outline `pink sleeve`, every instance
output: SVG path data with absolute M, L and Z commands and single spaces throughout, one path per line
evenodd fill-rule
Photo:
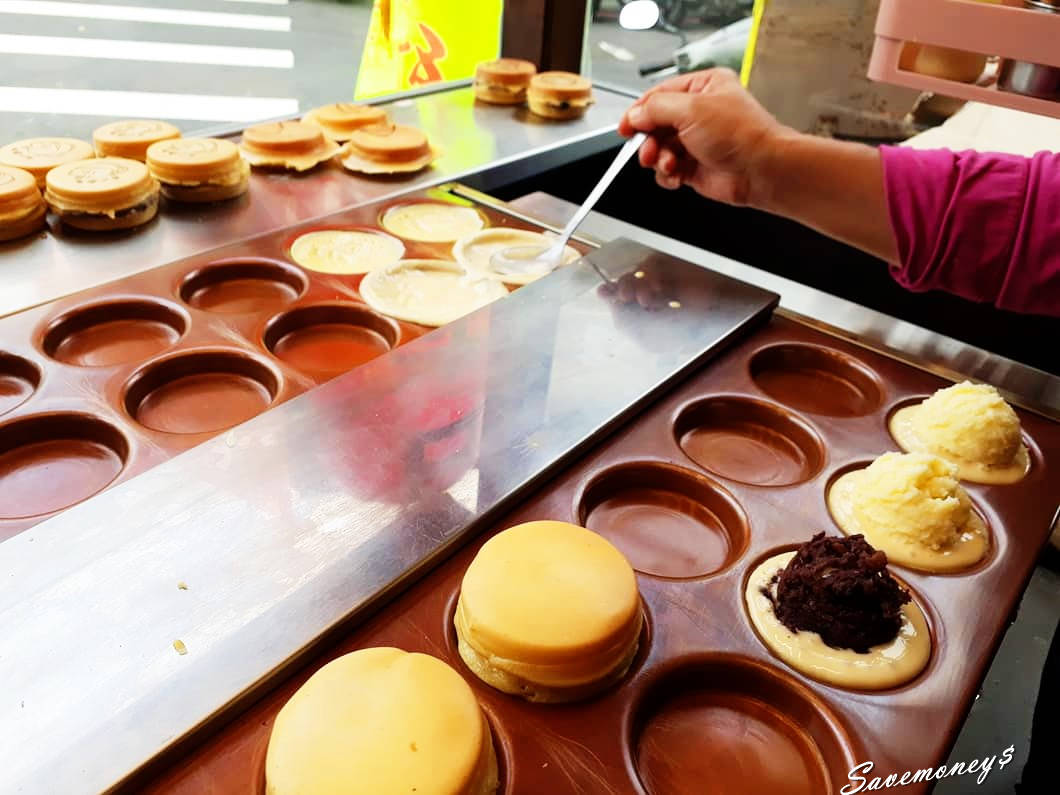
M 886 146 L 881 147 L 887 203 L 901 262 L 891 270 L 897 282 L 914 291 L 944 290 L 974 301 L 991 302 L 1000 308 L 1020 312 L 1060 316 L 1060 153 L 1040 152 L 1032 158 L 970 151 L 955 153 L 945 150 L 919 150 Z

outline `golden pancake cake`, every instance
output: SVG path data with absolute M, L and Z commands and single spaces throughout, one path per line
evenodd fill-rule
M 498 267 L 493 260 L 494 254 L 513 248 L 525 247 L 528 251 L 534 248 L 544 251 L 553 245 L 556 239 L 534 231 L 501 227 L 495 227 L 483 230 L 455 242 L 453 249 L 454 258 L 469 270 L 477 272 L 511 285 L 525 285 L 547 274 L 545 270 L 514 270 L 510 272 Z M 564 249 L 560 264 L 569 264 L 581 256 L 577 250 L 568 245 Z
M 44 228 L 46 221 L 46 205 L 33 175 L 22 169 L 6 166 L 0 166 L 0 242 L 12 240 L 30 235 Z
M 629 669 L 638 648 L 643 620 L 636 577 L 626 558 L 602 536 L 576 525 L 555 521 L 538 521 L 519 525 L 498 534 L 484 544 L 464 574 L 454 620 L 460 655 L 473 673 L 494 688 L 537 702 L 565 702 L 588 697 L 616 683 Z
M 178 138 L 153 144 L 147 150 L 146 163 L 152 175 L 160 182 L 162 194 L 172 201 L 196 203 L 226 200 L 246 193 L 249 188 L 249 167 L 236 145 L 227 140 L 208 138 Z
M 366 648 L 340 657 L 322 667 L 305 682 L 278 713 L 272 728 L 265 765 L 267 795 L 380 795 L 412 793 L 419 795 L 491 795 L 498 787 L 498 765 L 489 727 L 470 687 L 456 671 L 433 656 L 388 647 Z
M 871 547 L 861 537 L 827 538 L 822 532 L 797 550 L 770 557 L 753 570 L 745 586 L 745 605 L 758 635 L 777 657 L 805 675 L 831 685 L 862 690 L 881 690 L 897 687 L 917 677 L 929 663 L 932 645 L 929 628 L 922 610 L 886 570 L 886 556 Z
M 396 264 L 404 256 L 405 248 L 401 241 L 389 235 L 373 231 L 350 229 L 324 229 L 306 233 L 296 239 L 290 248 L 290 256 L 300 266 L 317 272 L 348 275 L 362 274 Z
M 833 483 L 827 495 L 828 506 L 837 525 L 848 535 L 861 534 L 872 546 L 883 551 L 892 563 L 930 572 L 953 572 L 973 566 L 986 556 L 990 545 L 988 532 L 984 521 L 975 511 L 967 494 L 957 479 L 957 468 L 943 459 L 924 453 L 891 453 L 882 454 L 866 468 L 845 473 Z
M 146 166 L 138 161 L 124 158 L 100 158 L 91 160 L 71 162 L 48 171 L 45 200 L 63 223 L 76 228 L 95 231 L 104 231 L 134 227 L 149 222 L 157 213 L 160 189 L 157 181 L 150 174 Z
M 493 104 L 521 104 L 526 101 L 527 90 L 531 79 L 537 72 L 536 66 L 530 61 L 512 58 L 501 58 L 477 64 L 473 84 L 473 91 L 476 99 Z
M 378 312 L 400 320 L 431 327 L 442 326 L 508 295 L 507 289 L 499 282 L 469 273 L 461 266 L 449 260 L 401 260 L 393 266 L 373 270 L 366 275 L 360 285 L 361 298 Z
M 378 125 L 388 128 L 393 126 L 386 111 L 376 106 L 340 102 L 312 109 L 303 116 L 302 122 L 319 127 L 326 136 L 337 142 L 348 141 L 353 132 L 361 128 Z
M 1021 480 L 1030 469 L 1030 455 L 1023 441 L 1018 415 L 993 386 L 965 381 L 940 390 L 920 404 L 905 407 L 892 414 L 889 426 L 893 438 L 905 451 L 930 453 L 945 459 L 956 466 L 959 479 L 988 484 L 1009 484 Z
M 575 119 L 581 117 L 593 102 L 592 85 L 588 79 L 574 73 L 558 71 L 551 71 L 538 74 L 531 79 L 527 94 L 527 100 L 530 110 L 535 114 L 542 117 L 559 120 Z
M 101 157 L 120 157 L 144 161 L 149 147 L 153 144 L 160 141 L 179 138 L 181 134 L 179 128 L 166 122 L 154 120 L 126 120 L 109 123 L 98 128 L 93 132 L 93 142 L 97 155 Z
M 375 125 L 353 131 L 341 152 L 340 161 L 346 169 L 365 174 L 377 174 L 415 172 L 427 167 L 436 159 L 437 155 L 423 132 L 415 128 L 402 125 L 385 126 Z
M 47 137 L 21 140 L 0 148 L 0 164 L 23 169 L 33 175 L 39 188 L 44 189 L 46 175 L 51 169 L 63 164 L 95 157 L 95 152 L 91 144 L 78 139 Z
M 283 121 L 262 124 L 250 127 L 244 131 L 240 145 L 244 158 L 253 166 L 281 168 L 298 171 L 306 171 L 333 157 L 339 150 L 338 144 L 326 137 L 319 127 L 295 121 Z

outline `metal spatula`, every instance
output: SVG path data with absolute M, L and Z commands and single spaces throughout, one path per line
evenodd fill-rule
M 490 261 L 494 269 L 501 274 L 514 274 L 547 273 L 560 265 L 565 247 L 573 234 L 624 166 L 635 154 L 646 137 L 646 133 L 637 133 L 624 144 L 613 162 L 562 231 L 557 240 L 550 246 L 514 246 L 495 252 Z

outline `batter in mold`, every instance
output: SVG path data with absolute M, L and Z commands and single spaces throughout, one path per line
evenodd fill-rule
M 445 325 L 508 294 L 507 289 L 500 283 L 466 271 L 463 267 L 453 262 L 441 260 L 403 260 L 392 266 L 375 270 L 366 275 L 360 287 L 363 299 L 376 311 L 394 318 L 421 325 L 435 327 Z
M 450 243 L 477 232 L 485 226 L 485 220 L 479 212 L 471 207 L 439 202 L 415 202 L 392 207 L 384 213 L 381 222 L 383 227 L 392 234 L 407 240 L 435 243 Z
M 290 256 L 300 266 L 317 272 L 346 275 L 363 274 L 376 269 L 393 265 L 401 259 L 405 251 L 404 245 L 398 240 L 388 235 L 360 230 L 327 229 L 309 232 L 298 237 L 291 246 Z
M 930 635 L 925 617 L 910 595 L 887 571 L 887 556 L 869 545 L 860 535 L 838 538 L 819 533 L 795 551 L 779 554 L 764 561 L 753 571 L 746 584 L 745 599 L 749 615 L 761 638 L 774 654 L 800 672 L 825 683 L 853 689 L 880 690 L 896 687 L 915 678 L 926 667 L 931 653 Z

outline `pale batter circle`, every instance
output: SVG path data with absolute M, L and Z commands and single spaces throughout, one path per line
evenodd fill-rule
M 478 231 L 486 226 L 486 219 L 475 208 L 441 202 L 413 202 L 390 207 L 382 215 L 381 224 L 388 232 L 404 239 L 432 243 L 451 243 Z
M 455 259 L 470 270 L 479 272 L 490 278 L 514 285 L 525 285 L 547 274 L 544 270 L 508 273 L 497 270 L 492 261 L 493 254 L 509 248 L 539 246 L 543 249 L 549 248 L 556 242 L 554 237 L 529 230 L 500 227 L 495 227 L 481 230 L 456 242 L 453 249 Z M 582 254 L 569 245 L 564 248 L 561 264 L 565 265 L 578 259 Z
M 821 682 L 841 687 L 866 690 L 885 690 L 907 683 L 920 674 L 928 664 L 931 654 L 932 641 L 926 618 L 914 599 L 902 607 L 902 625 L 893 641 L 872 647 L 865 655 L 849 649 L 839 649 L 828 646 L 816 632 L 808 631 L 791 632 L 775 615 L 772 602 L 761 590 L 767 587 L 775 597 L 776 585 L 770 581 L 796 556 L 795 550 L 770 557 L 756 567 L 748 579 L 745 590 L 745 604 L 752 623 L 765 645 L 778 657 L 793 668 Z
M 400 261 L 394 265 L 369 272 L 360 285 L 361 297 L 376 311 L 394 318 L 421 325 L 434 327 L 445 325 L 507 295 L 508 291 L 501 283 L 470 273 L 454 262 L 442 260 L 417 259 Z
M 377 232 L 360 230 L 327 229 L 308 232 L 298 237 L 291 245 L 290 254 L 292 261 L 307 269 L 318 272 L 341 275 L 354 275 L 367 273 L 373 270 L 390 266 L 401 260 L 405 252 L 405 245 L 392 236 Z

